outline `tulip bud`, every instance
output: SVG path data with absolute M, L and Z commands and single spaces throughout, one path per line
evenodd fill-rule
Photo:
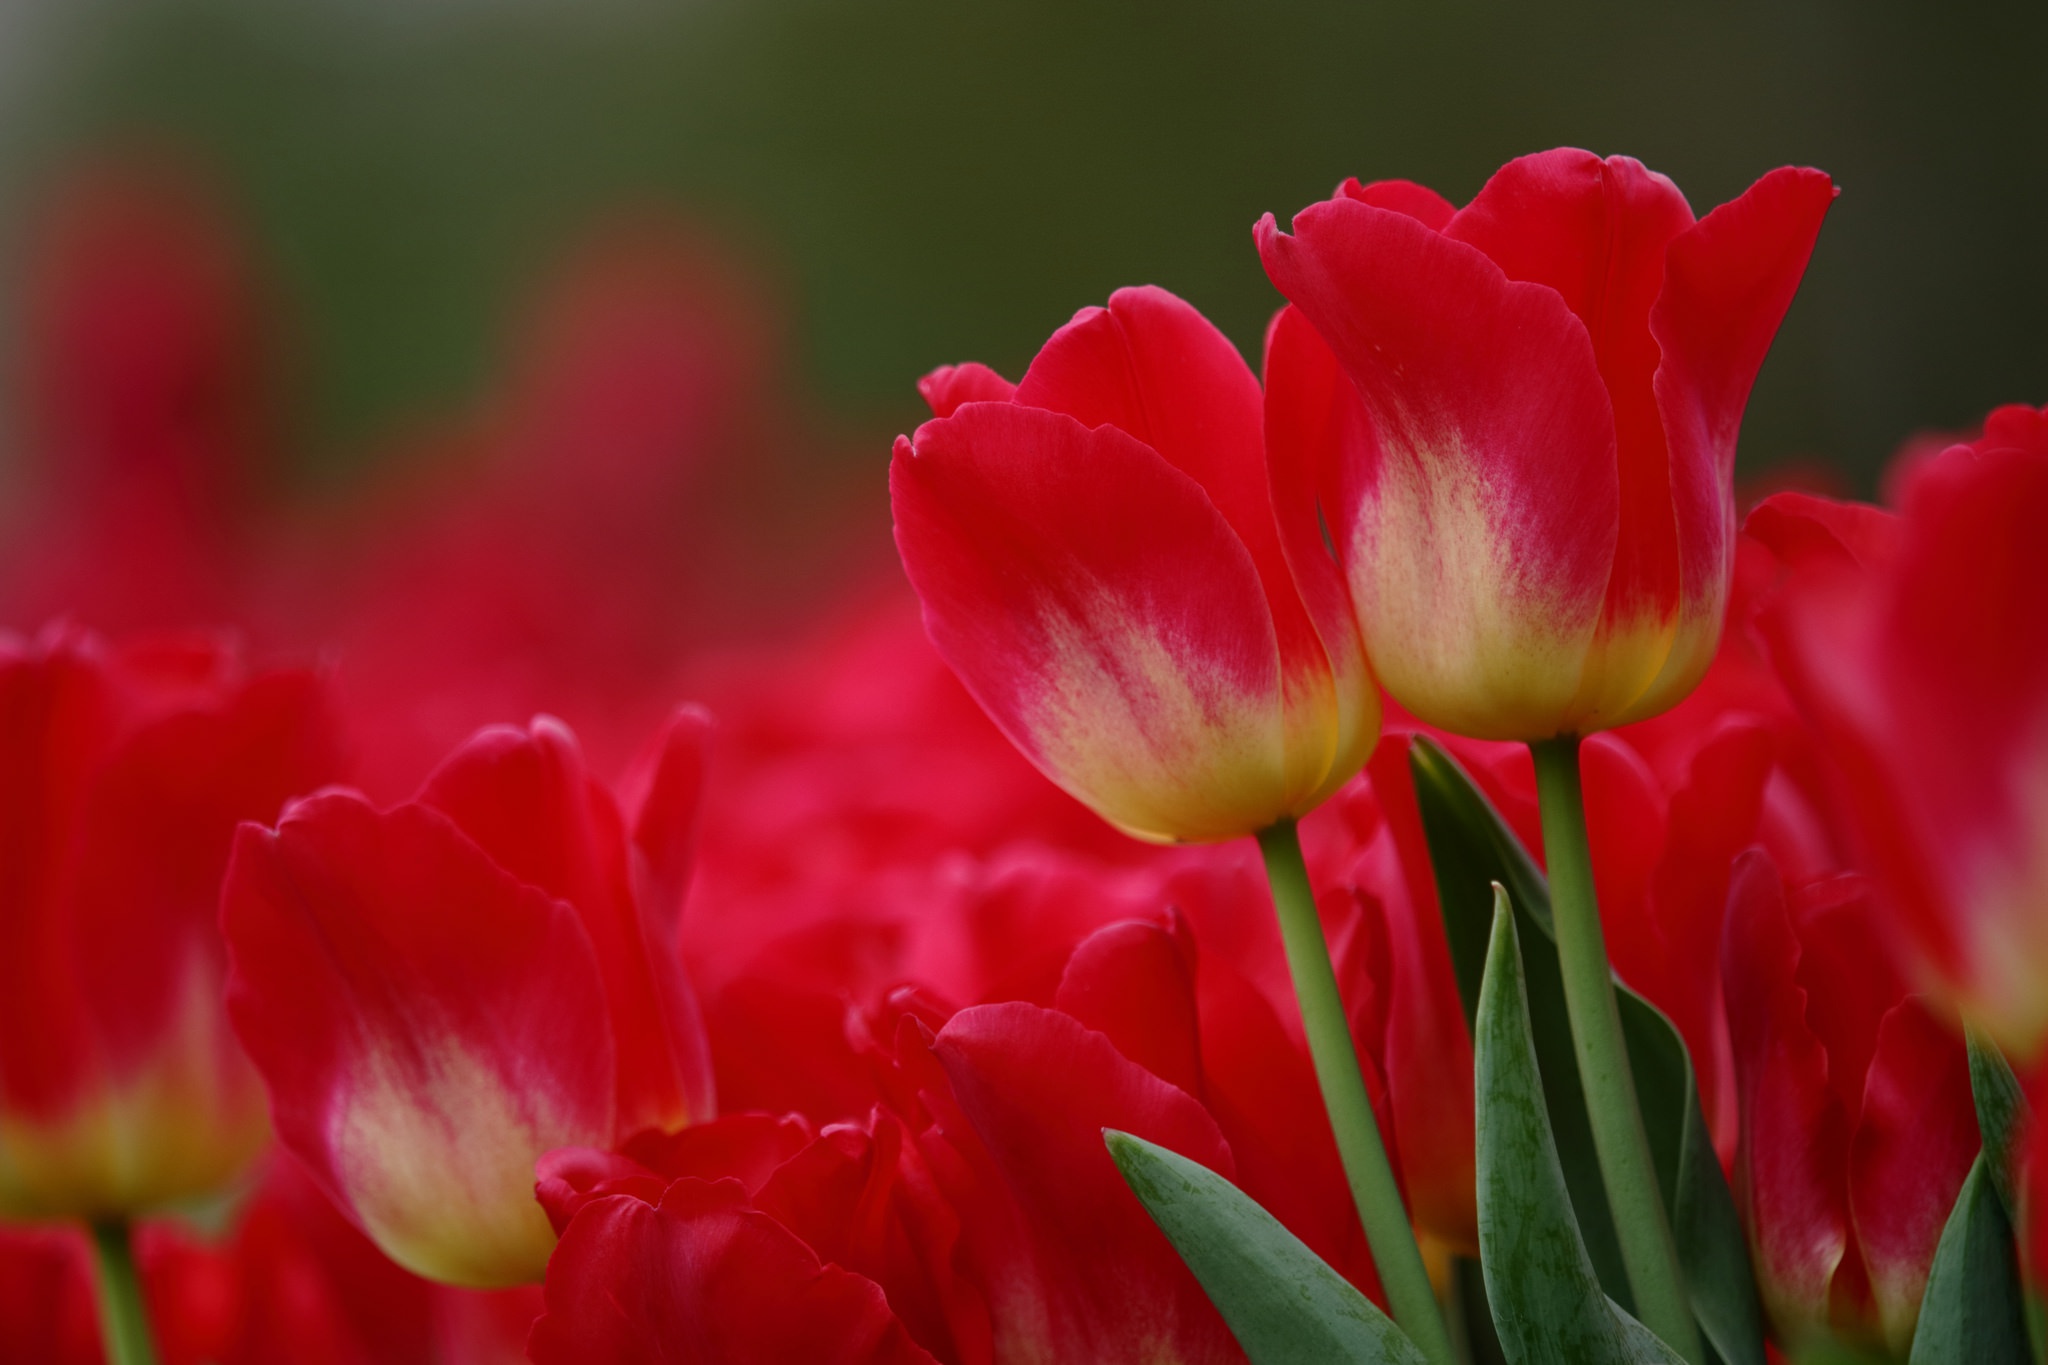
M 1341 450 L 1306 488 L 1328 525 L 1373 670 L 1394 699 L 1425 722 L 1471 737 L 1530 741 L 1591 732 L 1660 713 L 1688 694 L 1714 656 L 1729 591 L 1735 533 L 1732 481 L 1736 434 L 1752 381 L 1799 282 L 1834 186 L 1818 171 L 1782 168 L 1697 223 L 1676 186 L 1632 160 L 1561 149 L 1512 161 L 1462 211 L 1412 183 L 1346 184 L 1332 200 L 1303 209 L 1286 236 L 1268 215 L 1255 232 L 1269 276 L 1328 344 L 1354 385 L 1361 412 Z
M 1277 523 L 1264 465 L 1268 441 L 1297 439 L 1273 398 L 1286 383 L 1269 368 L 1266 395 L 1229 342 L 1190 306 L 1157 288 L 1120 290 L 1105 308 L 1085 309 L 1049 340 L 1015 389 L 981 366 L 948 367 L 923 384 L 937 417 L 897 442 L 890 476 L 897 544 L 935 646 L 999 726 L 1049 777 L 1127 833 L 1158 841 L 1221 841 L 1308 811 L 1359 769 L 1378 734 L 1379 703 L 1332 564 L 1301 528 Z
M 216 924 L 219 882 L 237 821 L 272 818 L 288 796 L 332 778 L 337 764 L 321 684 L 310 674 L 289 671 L 243 680 L 230 654 L 209 640 L 166 640 L 118 650 L 86 632 L 59 627 L 32 643 L 0 633 L 0 1216 L 109 1218 L 212 1192 L 232 1180 L 268 1137 L 260 1084 L 232 1036 L 219 1002 L 225 962 Z

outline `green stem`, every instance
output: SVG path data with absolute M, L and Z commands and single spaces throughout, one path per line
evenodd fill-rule
M 1566 737 L 1530 744 L 1535 763 L 1551 902 L 1566 1006 L 1596 1151 L 1639 1321 L 1690 1362 L 1704 1360 L 1640 1111 L 1635 1083 L 1624 1043 L 1593 881 L 1580 774 L 1578 738 Z
M 1256 836 L 1266 864 L 1282 938 L 1316 1073 L 1347 1180 L 1396 1323 L 1434 1365 L 1454 1365 L 1456 1357 L 1389 1162 L 1360 1068 L 1309 881 L 1294 821 L 1288 819 Z
M 124 1218 L 92 1223 L 91 1228 L 97 1274 L 99 1310 L 104 1350 L 109 1365 L 155 1365 L 157 1359 L 135 1262 L 128 1222 Z

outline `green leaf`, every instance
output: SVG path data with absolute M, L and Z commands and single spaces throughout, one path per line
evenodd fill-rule
M 1175 1153 L 1126 1133 L 1105 1129 L 1104 1138 L 1125 1179 L 1215 1304 L 1254 1365 L 1427 1365 L 1422 1352 L 1375 1305 L 1262 1208 L 1221 1176 Z
M 1921 1312 L 1909 1360 L 1911 1365 L 2024 1365 L 2031 1360 L 2012 1224 L 1994 1186 L 1985 1156 L 1981 1153 L 1968 1175 L 1940 1238 L 1922 1301 Z
M 2017 1170 L 2018 1136 L 2030 1117 L 2030 1108 L 2012 1068 L 1993 1042 L 1973 1026 L 1965 1026 L 1972 1091 L 1988 1173 L 2009 1219 L 2017 1220 L 2018 1203 L 2012 1175 Z
M 1469 1023 L 1474 1020 L 1494 913 L 1493 882 L 1506 887 L 1518 927 L 1532 1033 L 1549 1119 L 1581 1235 L 1604 1289 L 1625 1308 L 1633 1307 L 1586 1114 L 1555 950 L 1547 882 L 1532 856 L 1453 757 L 1425 737 L 1416 737 L 1409 756 L 1454 966 Z M 1695 1314 L 1708 1344 L 1727 1365 L 1764 1365 L 1764 1323 L 1740 1218 L 1708 1135 L 1690 1057 L 1674 1025 L 1648 1001 L 1617 980 L 1617 1003 L 1645 1124 Z
M 1680 1365 L 1680 1358 L 1606 1297 L 1578 1229 L 1549 1120 L 1536 1051 L 1514 916 L 1506 891 L 1496 886 L 1496 906 L 1474 1030 L 1476 1096 L 1479 1236 L 1486 1291 L 1499 1337 L 1509 1359 L 1520 1365 Z
M 1410 750 L 1410 766 L 1437 883 L 1448 943 L 1468 1028 L 1474 1023 L 1492 930 L 1495 881 L 1505 888 L 1519 918 L 1541 917 L 1545 934 L 1551 937 L 1548 883 L 1534 860 L 1454 758 L 1426 737 L 1416 736 Z M 1535 946 L 1524 945 L 1525 955 Z

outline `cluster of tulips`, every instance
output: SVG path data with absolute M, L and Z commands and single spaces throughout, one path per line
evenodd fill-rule
M 1055 332 L 1017 383 L 972 363 L 924 379 L 933 419 L 896 443 L 889 483 L 903 577 L 838 594 L 782 642 L 716 653 L 649 615 L 763 562 L 676 556 L 672 536 L 718 537 L 718 492 L 700 479 L 671 521 L 645 513 L 679 448 L 733 448 L 736 371 L 683 341 L 739 327 L 697 295 L 649 312 L 645 271 L 596 271 L 630 323 L 551 351 L 489 440 L 539 457 L 485 520 L 415 515 L 408 550 L 343 576 L 250 551 L 229 614 L 259 641 L 286 616 L 334 644 L 321 666 L 251 669 L 215 635 L 99 635 L 68 622 L 0 640 L 0 1218 L 0 1360 L 140 1362 L 831 1362 L 843 1365 L 1576 1362 L 2037 1361 L 2048 1259 L 2048 1136 L 2028 1122 L 2048 1067 L 2048 586 L 2029 538 L 2048 522 L 2048 409 L 2000 408 L 1973 440 L 1916 442 L 1890 474 L 1886 507 L 1781 491 L 1738 516 L 1733 470 L 1742 411 L 1836 194 L 1825 174 L 1782 168 L 1704 217 L 1640 163 L 1561 149 L 1510 162 L 1462 209 L 1415 183 L 1352 183 L 1255 239 L 1285 305 L 1266 331 L 1261 377 L 1198 311 L 1160 288 L 1124 289 Z M 124 572 L 88 601 L 166 589 Z M 388 499 L 353 534 L 390 536 Z

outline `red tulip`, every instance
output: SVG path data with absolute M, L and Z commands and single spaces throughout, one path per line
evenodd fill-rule
M 278 1134 L 336 1200 L 395 1261 L 433 1279 L 485 1288 L 538 1278 L 555 1237 L 532 1193 L 534 1159 L 556 1146 L 610 1146 L 643 1129 L 676 1127 L 710 1113 L 708 1070 L 694 1004 L 673 949 L 701 759 L 702 715 L 684 711 L 661 737 L 646 796 L 628 822 L 611 794 L 591 777 L 572 736 L 556 722 L 484 730 L 443 764 L 412 801 L 381 811 L 353 792 L 328 791 L 292 805 L 274 830 L 243 827 L 224 889 L 223 921 L 234 959 L 228 1005 L 236 1027 L 269 1087 Z
M 1795 1348 L 1829 1336 L 1906 1355 L 1936 1245 L 1979 1144 L 1967 1059 L 1956 1021 L 1907 991 L 1905 980 L 1884 953 L 1877 908 L 1862 879 L 1836 877 L 1787 892 L 1768 856 L 1751 851 L 1734 865 L 1722 965 L 1740 1109 L 1735 1185 L 1765 1306 L 1777 1339 Z
M 334 777 L 337 765 L 323 685 L 304 671 L 245 677 L 231 654 L 213 640 L 169 639 L 118 649 L 83 631 L 56 626 L 33 642 L 0 633 L 0 1216 L 112 1217 L 211 1192 L 233 1179 L 267 1139 L 261 1087 L 232 1036 L 219 1002 L 225 963 L 216 924 L 219 883 L 238 821 L 273 818 L 286 798 Z
M 184 628 L 231 614 L 265 464 L 273 455 L 266 405 L 267 360 L 277 353 L 248 249 L 205 177 L 163 159 L 133 156 L 100 160 L 67 177 L 24 241 L 19 398 L 26 429 L 22 452 L 37 476 L 9 489 L 10 501 L 33 509 L 14 519 L 15 544 L 0 544 L 0 618 L 18 623 L 73 612 L 111 629 Z
M 1267 447 L 1309 438 L 1277 401 L 1289 391 L 1285 351 L 1271 354 L 1266 395 L 1230 343 L 1187 304 L 1156 288 L 1120 290 L 1105 308 L 1085 309 L 1050 339 L 1015 389 L 978 365 L 938 371 L 922 384 L 937 418 L 897 442 L 890 476 L 898 547 L 935 645 L 999 726 L 1047 775 L 1117 826 L 1144 839 L 1202 841 L 1240 836 L 1310 809 L 1357 771 L 1378 733 L 1378 700 L 1328 556 L 1283 543 L 1316 531 L 1277 523 L 1264 469 Z
M 535 1327 L 528 1351 L 540 1365 L 619 1365 L 651 1359 L 741 1360 L 778 1365 L 934 1365 L 934 1357 L 911 1339 L 878 1285 L 861 1275 L 827 1262 L 774 1219 L 749 1207 L 738 1182 L 682 1179 L 671 1184 L 655 1204 L 621 1194 L 595 1200 L 571 1224 L 547 1282 L 548 1313 Z
M 1276 464 L 1276 489 L 1307 511 L 1313 497 L 1329 528 L 1372 668 L 1395 701 L 1428 723 L 1462 735 L 1522 741 L 1585 733 L 1653 715 L 1684 697 L 1706 669 L 1720 635 L 1736 540 L 1731 481 L 1737 432 L 1751 384 L 1800 279 L 1834 187 L 1819 171 L 1782 168 L 1698 222 L 1675 185 L 1632 160 L 1561 149 L 1512 161 L 1462 210 L 1409 182 L 1347 183 L 1332 200 L 1302 210 L 1285 236 L 1268 216 L 1256 230 L 1267 273 L 1327 342 L 1355 386 L 1333 458 L 1293 473 Z
M 504 343 L 511 364 L 473 411 L 382 462 L 385 475 L 297 555 L 298 582 L 279 626 L 340 646 L 339 679 L 362 745 L 361 785 L 378 800 L 406 796 L 441 757 L 485 722 L 544 709 L 567 720 L 597 765 L 613 770 L 673 705 L 676 669 L 708 639 L 777 615 L 784 581 L 811 582 L 790 567 L 806 553 L 798 538 L 767 525 L 805 500 L 781 468 L 783 434 L 764 430 L 772 372 L 774 315 L 743 284 L 745 272 L 680 223 L 635 214 L 581 240 L 523 308 L 530 321 Z M 762 480 L 790 496 L 760 497 L 738 480 Z
M 1105 1125 L 1136 1131 L 1227 1173 L 1327 1259 L 1371 1291 L 1377 1290 L 1302 1044 L 1288 1037 L 1279 1013 L 1224 952 L 1202 953 L 1180 920 L 1115 922 L 1087 936 L 1071 953 L 1046 1006 L 1013 1000 L 952 1014 L 903 992 L 860 1026 L 858 1047 L 873 1069 L 881 1104 L 865 1121 L 812 1131 L 803 1121 L 744 1114 L 614 1151 L 559 1151 L 542 1160 L 541 1198 L 565 1233 L 548 1273 L 548 1316 L 534 1334 L 534 1358 L 546 1364 L 640 1360 L 642 1351 L 737 1353 L 772 1361 L 823 1348 L 798 1325 L 759 1307 L 770 1296 L 812 1305 L 818 1331 L 861 1345 L 851 1359 L 935 1359 L 958 1365 L 1020 1360 L 1239 1362 L 1243 1355 L 1185 1267 L 1124 1184 L 1100 1141 Z
M 2037 1057 L 2048 1034 L 2048 576 L 2038 562 L 2038 530 L 2048 516 L 2048 413 L 2013 406 L 1992 414 L 1983 437 L 1907 469 L 1899 521 L 1835 537 L 1825 505 L 1759 507 L 1756 518 L 1775 512 L 1787 538 L 1800 533 L 1836 548 L 1782 593 L 1764 620 L 1774 661 L 1843 780 L 1839 789 L 1864 857 L 1930 973 L 2020 1061 Z

